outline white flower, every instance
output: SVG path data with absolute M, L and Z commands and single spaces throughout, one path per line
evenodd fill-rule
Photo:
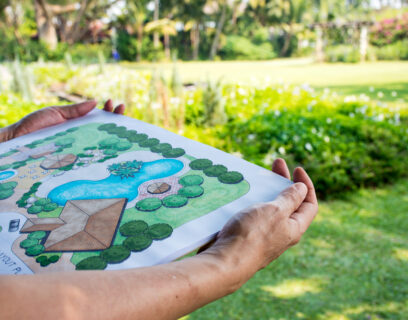
M 245 89 L 241 88 L 239 88 L 238 91 L 239 94 L 242 95 L 246 95 L 247 94 Z
M 332 123 L 332 119 L 331 118 L 327 118 L 326 121 L 328 124 Z
M 312 133 L 315 134 L 317 133 L 317 131 L 315 127 L 314 126 L 311 130 Z
M 383 92 L 381 91 L 380 90 L 377 94 L 378 98 L 383 98 L 384 96 Z
M 341 161 L 340 157 L 337 155 L 335 155 L 334 160 L 336 163 L 340 163 Z
M 274 114 L 275 114 L 276 117 L 280 116 L 281 112 L 279 110 L 275 110 Z
M 253 141 L 255 139 L 256 135 L 254 134 L 249 134 L 248 136 L 248 140 Z
M 194 101 L 193 99 L 189 99 L 187 102 L 187 105 L 191 105 L 195 102 Z
M 286 154 L 285 148 L 281 146 L 281 147 L 278 148 L 278 152 L 283 155 Z
M 312 145 L 310 143 L 306 143 L 305 145 L 305 149 L 309 151 L 312 151 L 313 149 Z
M 242 102 L 242 103 L 246 105 L 247 103 L 248 105 L 248 100 L 247 99 L 243 99 Z
M 397 92 L 396 91 L 392 91 L 391 95 L 393 96 L 391 97 L 396 97 L 397 96 Z
M 330 142 L 330 138 L 327 136 L 325 136 L 324 139 L 325 142 L 328 143 Z
M 374 92 L 374 90 L 375 90 L 373 86 L 370 86 L 369 89 L 370 92 Z

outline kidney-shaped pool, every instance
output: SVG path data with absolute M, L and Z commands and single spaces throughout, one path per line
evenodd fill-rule
M 163 159 L 144 163 L 138 172 L 134 174 L 134 177 L 120 178 L 122 177 L 112 174 L 106 178 L 98 181 L 86 180 L 78 180 L 66 183 L 55 188 L 48 194 L 48 198 L 59 205 L 64 206 L 67 200 L 95 199 L 118 198 L 127 198 L 129 202 L 135 199 L 138 195 L 138 187 L 143 183 L 150 180 L 168 177 L 173 175 L 182 170 L 184 165 L 181 161 L 173 159 Z

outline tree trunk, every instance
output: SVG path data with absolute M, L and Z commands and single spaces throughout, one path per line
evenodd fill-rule
M 142 57 L 143 38 L 143 26 L 141 23 L 137 28 L 137 51 L 137 56 L 136 60 L 139 62 L 141 61 Z
M 209 55 L 210 60 L 213 60 L 217 52 L 218 48 L 220 35 L 222 31 L 226 18 L 227 4 L 224 4 L 222 8 L 222 10 L 219 21 L 218 20 L 216 32 L 213 40 L 210 52 L 210 57 Z
M 166 59 L 169 60 L 171 59 L 170 44 L 170 35 L 168 33 L 164 33 L 164 46 Z
M 154 13 L 153 20 L 156 21 L 159 19 L 159 7 L 160 1 L 158 0 L 154 0 L 155 7 L 154 8 Z M 156 30 L 153 34 L 153 40 L 154 48 L 156 48 L 156 50 L 159 46 L 159 34 Z
M 48 10 L 44 1 L 42 0 L 35 0 L 35 9 L 37 29 L 39 40 L 44 42 L 50 49 L 54 50 L 58 43 L 57 33 L 55 27 L 53 23 L 53 16 L 50 10 Z
M 285 30 L 284 39 L 284 44 L 281 50 L 280 55 L 282 57 L 286 56 L 287 53 L 290 48 L 291 41 L 293 33 L 292 30 L 292 25 L 289 25 L 289 30 L 286 32 Z
M 193 47 L 193 60 L 198 60 L 199 54 L 200 35 L 200 23 L 196 23 L 196 24 L 193 30 L 194 38 L 194 42 L 192 43 Z

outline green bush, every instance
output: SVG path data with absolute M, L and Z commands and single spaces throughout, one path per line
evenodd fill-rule
M 228 171 L 226 167 L 222 165 L 214 165 L 210 167 L 209 167 L 203 171 L 205 175 L 206 175 L 209 177 L 217 177 L 227 172 Z
M 128 249 L 134 252 L 137 252 L 142 251 L 148 248 L 152 243 L 152 239 L 151 239 L 147 237 L 143 234 L 139 234 L 139 235 L 132 236 L 124 240 L 123 245 L 124 246 Z
M 124 141 L 120 141 L 117 145 L 116 143 L 115 149 L 119 151 L 124 151 L 130 149 L 132 146 L 133 145 L 129 142 L 125 140 Z
M 392 44 L 390 44 L 378 47 L 375 48 L 375 53 L 378 60 L 408 60 L 408 39 L 398 41 Z
M 408 158 L 408 137 L 406 131 L 406 126 L 397 124 L 381 110 L 381 116 L 386 118 L 380 122 L 377 111 L 363 108 L 357 104 L 341 105 L 337 109 L 320 107 L 313 111 L 302 112 L 298 110 L 283 112 L 278 114 L 274 111 L 266 112 L 251 117 L 247 120 L 236 120 L 225 127 L 225 135 L 229 135 L 232 145 L 229 152 L 240 152 L 246 160 L 269 168 L 273 158 L 283 155 L 291 168 L 301 164 L 309 174 L 314 182 L 315 187 L 320 196 L 335 195 L 342 192 L 355 189 L 360 187 L 392 181 L 405 175 L 408 170 L 408 162 L 399 160 Z
M 162 204 L 162 202 L 160 199 L 156 198 L 145 198 L 145 199 L 138 201 L 135 206 L 138 210 L 143 211 L 154 211 L 160 208 Z
M 181 148 L 175 148 L 163 152 L 162 155 L 166 158 L 177 158 L 184 155 L 185 154 L 185 150 Z
M 178 195 L 171 195 L 166 197 L 161 201 L 163 201 L 163 205 L 170 208 L 176 208 L 181 207 L 187 204 L 188 200 L 188 198 L 184 196 Z
M 173 229 L 170 225 L 163 223 L 157 223 L 149 227 L 147 233 L 151 239 L 156 240 L 162 240 L 171 236 Z
M 56 141 L 55 140 L 55 144 L 56 146 L 69 147 L 74 141 L 75 143 L 75 139 L 71 137 L 66 137 L 68 138 L 63 138 Z
M 1 165 L 0 167 L 0 171 L 3 171 L 8 169 L 11 168 L 12 164 L 4 164 L 6 165 Z
M 117 144 L 118 144 L 120 140 L 118 138 L 114 137 L 110 137 L 105 139 L 99 142 L 99 146 L 101 149 L 105 149 L 112 148 Z
M 45 237 L 46 236 L 46 232 L 44 231 L 36 231 L 29 233 L 28 238 L 29 239 L 34 239 L 39 240 Z
M 106 268 L 107 264 L 101 257 L 97 256 L 92 256 L 87 258 L 86 258 L 81 261 L 77 264 L 76 265 L 76 270 L 103 270 Z
M 172 148 L 172 146 L 168 143 L 162 143 L 155 145 L 150 148 L 152 152 L 159 153 L 165 152 L 171 150 Z
M 228 172 L 221 174 L 222 175 L 218 176 L 218 180 L 223 183 L 228 184 L 235 184 L 240 182 L 243 180 L 243 176 L 241 173 L 233 171 L 229 172 Z
M 34 203 L 35 206 L 45 206 L 43 205 L 47 204 L 51 202 L 51 200 L 47 198 L 42 198 L 40 199 L 39 199 L 36 201 Z
M 339 62 L 356 63 L 360 61 L 360 53 L 358 48 L 348 45 L 334 45 L 336 46 L 326 47 L 325 52 L 325 58 L 327 62 Z
M 200 185 L 204 182 L 204 178 L 202 176 L 196 175 L 189 175 L 185 176 L 180 179 L 179 178 L 179 183 L 184 186 L 187 186 Z
M 207 159 L 198 159 L 191 161 L 189 165 L 191 169 L 196 170 L 203 170 L 210 167 L 213 164 L 211 160 Z
M 26 255 L 31 256 L 36 256 L 42 253 L 44 250 L 45 249 L 43 245 L 39 244 L 37 244 L 32 246 L 31 246 L 26 249 Z
M 109 248 L 102 251 L 100 255 L 101 259 L 102 259 L 108 263 L 119 263 L 125 260 L 130 256 L 130 250 L 121 245 L 114 245 Z
M 39 206 L 33 205 L 31 206 L 27 209 L 27 212 L 30 214 L 37 214 L 41 212 L 43 208 L 41 207 L 43 206 Z
M 204 189 L 200 186 L 197 185 L 193 186 L 188 186 L 181 188 L 178 192 L 178 194 L 184 196 L 188 198 L 193 198 L 201 196 L 204 193 Z
M 161 142 L 158 139 L 154 138 L 149 138 L 149 139 L 139 142 L 139 146 L 141 147 L 145 147 L 150 148 L 154 146 L 159 144 Z
M 117 153 L 117 150 L 115 149 L 105 149 L 103 152 L 104 154 L 109 156 L 114 155 L 118 154 Z
M 48 260 L 52 263 L 56 263 L 58 260 L 59 262 L 60 256 L 56 255 L 53 255 L 49 257 Z
M 20 242 L 20 247 L 23 248 L 28 248 L 38 244 L 38 239 L 32 239 L 28 238 Z
M 264 42 L 260 44 L 255 44 L 245 37 L 238 36 L 232 35 L 234 36 L 228 36 L 226 43 L 220 50 L 220 54 L 224 59 L 229 60 L 265 60 L 272 59 L 276 57 L 272 44 L 268 42 Z
M 10 182 L 5 182 L 0 184 L 0 191 L 6 190 L 10 190 L 15 188 L 16 187 L 18 183 L 14 181 L 8 181 Z
M 7 189 L 5 190 L 0 190 L 0 200 L 2 200 L 6 199 L 10 197 L 14 194 L 14 190 L 12 189 Z
M 148 136 L 147 135 L 142 133 L 143 134 L 134 134 L 129 137 L 128 138 L 129 141 L 133 143 L 139 143 L 144 141 L 148 139 Z
M 132 221 L 128 222 L 121 226 L 119 230 L 122 235 L 127 237 L 137 235 L 142 233 L 148 228 L 148 224 L 145 222 L 141 220 L 134 220 L 136 221 Z
M 106 123 L 104 124 L 103 124 L 99 126 L 98 125 L 98 130 L 103 131 L 107 131 L 117 127 L 115 123 Z
M 55 203 L 48 203 L 43 206 L 43 211 L 48 212 L 52 211 L 58 208 L 58 205 Z

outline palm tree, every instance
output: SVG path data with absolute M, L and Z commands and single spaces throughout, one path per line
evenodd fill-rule
M 170 36 L 174 36 L 177 35 L 176 24 L 176 22 L 171 20 L 167 18 L 162 18 L 164 19 L 155 20 L 146 24 L 145 28 L 144 28 L 146 32 L 152 32 L 155 34 L 162 34 L 164 38 L 164 45 L 166 58 L 169 60 L 171 59 L 170 46 Z

